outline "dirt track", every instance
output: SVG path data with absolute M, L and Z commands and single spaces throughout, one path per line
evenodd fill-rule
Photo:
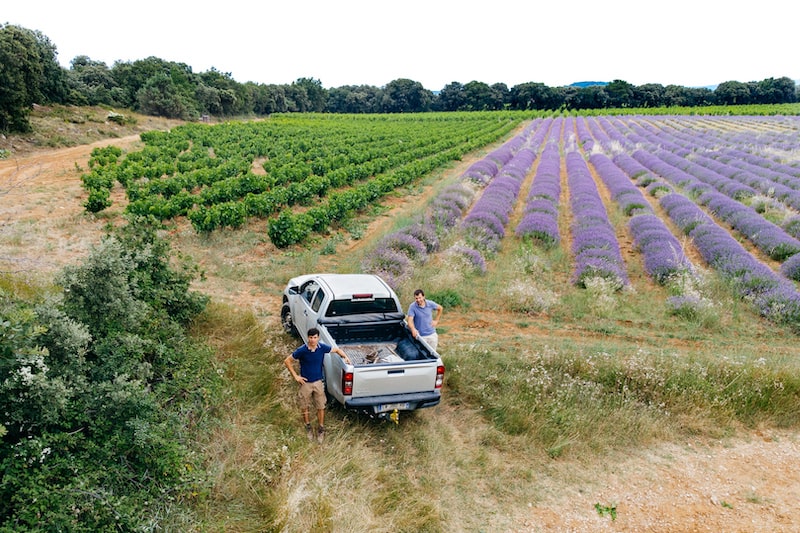
M 509 529 L 516 531 L 761 532 L 800 532 L 800 447 L 795 433 L 756 432 L 746 437 L 723 442 L 688 442 L 661 446 L 601 465 L 586 478 L 594 480 L 572 486 L 549 487 L 542 503 L 508 512 L 515 523 Z M 136 135 L 79 147 L 43 152 L 17 159 L 0 161 L 0 270 L 48 275 L 85 254 L 91 244 L 99 240 L 105 220 L 86 216 L 81 205 L 84 197 L 80 179 L 94 146 L 115 144 L 126 149 L 139 142 Z M 616 506 L 617 520 L 599 514 L 595 506 Z M 442 408 L 436 415 L 444 424 L 453 413 Z M 455 432 L 460 425 L 452 423 Z

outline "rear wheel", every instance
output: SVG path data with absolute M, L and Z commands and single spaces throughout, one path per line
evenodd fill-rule
M 299 334 L 294 324 L 294 323 L 290 308 L 288 303 L 284 303 L 281 310 L 281 323 L 285 332 L 295 337 L 299 337 Z

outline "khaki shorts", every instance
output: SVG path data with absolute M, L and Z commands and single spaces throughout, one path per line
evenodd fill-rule
M 433 334 L 425 336 L 421 336 L 433 350 L 437 350 L 438 346 L 438 334 L 439 333 L 435 332 Z
M 301 410 L 308 410 L 313 403 L 315 409 L 320 410 L 324 409 L 327 401 L 324 388 L 324 382 L 321 380 L 313 382 L 304 382 L 300 387 L 298 394 L 298 398 Z

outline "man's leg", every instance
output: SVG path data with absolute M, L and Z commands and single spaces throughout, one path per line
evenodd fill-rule
M 300 386 L 298 394 L 298 400 L 301 408 L 302 418 L 308 439 L 312 441 L 314 437 L 310 421 L 310 416 L 311 392 L 309 384 L 305 383 Z
M 327 400 L 322 382 L 318 382 L 315 386 L 315 391 L 313 399 L 317 412 L 318 425 L 317 432 L 317 438 L 318 442 L 322 443 L 324 439 L 325 426 L 324 428 L 325 407 Z
M 430 347 L 435 351 L 438 349 L 438 333 L 434 332 L 433 334 L 427 336 L 423 336 L 423 338 Z

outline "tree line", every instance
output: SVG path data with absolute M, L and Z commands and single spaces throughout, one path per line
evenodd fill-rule
M 528 82 L 509 87 L 505 83 L 451 82 L 436 92 L 426 88 L 418 81 L 402 78 L 391 81 L 384 86 L 350 85 L 326 89 L 317 78 L 301 78 L 289 84 L 239 83 L 231 75 L 212 68 L 197 74 L 187 64 L 151 57 L 130 62 L 117 61 L 111 66 L 84 55 L 74 57 L 68 70 L 58 64 L 56 46 L 41 32 L 8 24 L 0 26 L 0 132 L 27 131 L 30 127 L 28 117 L 33 104 L 100 105 L 128 109 L 150 115 L 194 121 L 204 115 L 223 117 L 270 114 L 280 112 L 383 113 L 441 111 L 528 110 L 555 110 L 792 103 L 798 101 L 798 88 L 792 79 L 784 77 L 747 82 L 725 81 L 714 89 L 655 84 L 634 85 L 622 80 L 584 86 L 551 87 L 542 83 Z

